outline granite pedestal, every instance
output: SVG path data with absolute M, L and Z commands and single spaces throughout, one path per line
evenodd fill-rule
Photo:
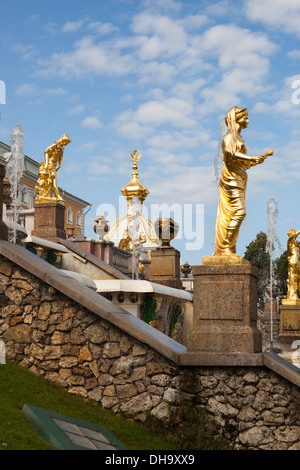
M 52 241 L 56 241 L 60 238 L 62 239 L 66 239 L 66 233 L 64 227 L 64 221 L 65 207 L 63 203 L 54 201 L 55 202 L 36 203 L 34 206 L 34 230 L 32 231 L 32 235 L 38 237 L 48 240 Z
M 8 228 L 2 219 L 3 215 L 3 180 L 5 176 L 5 170 L 3 166 L 0 166 L 0 239 L 7 240 L 8 240 Z
M 208 257 L 205 257 L 205 265 L 193 266 L 194 286 L 194 301 L 193 324 L 187 339 L 188 352 L 235 353 L 241 353 L 245 354 L 258 353 L 262 351 L 262 336 L 256 325 L 257 317 L 257 284 L 258 270 L 248 263 L 237 259 L 239 264 L 209 264 Z M 213 258 L 212 263 L 217 262 Z
M 182 283 L 180 279 L 180 252 L 172 247 L 167 247 L 165 248 L 159 248 L 155 250 L 151 251 L 151 276 L 150 280 L 166 286 L 181 289 L 182 287 Z
M 284 300 L 283 298 L 280 308 L 280 331 L 279 335 L 281 340 L 285 342 L 291 342 L 296 339 L 300 339 L 300 299 L 292 301 Z

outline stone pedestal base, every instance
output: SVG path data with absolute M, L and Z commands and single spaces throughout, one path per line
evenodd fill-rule
M 256 325 L 257 317 L 257 281 L 258 271 L 250 264 L 229 264 L 193 266 L 194 284 L 194 306 L 192 331 L 187 335 L 187 346 L 188 352 L 234 353 L 258 353 L 262 351 L 262 336 Z
M 48 240 L 53 241 L 57 241 L 58 238 L 66 239 L 66 233 L 64 227 L 64 219 L 65 207 L 62 203 L 56 202 L 49 202 L 45 203 L 36 203 L 34 206 L 34 230 L 32 231 L 32 235 L 38 237 Z
M 171 287 L 182 289 L 182 283 L 180 279 L 180 252 L 173 248 L 161 248 L 151 252 L 151 281 Z
M 3 180 L 5 176 L 5 171 L 4 167 L 0 164 L 0 239 L 4 240 L 8 240 L 8 228 L 2 219 L 3 215 Z
M 300 305 L 299 299 L 294 301 L 294 304 L 290 303 L 293 301 L 285 301 L 285 303 L 283 299 L 280 309 L 280 337 L 290 337 L 296 339 L 297 337 L 300 338 Z

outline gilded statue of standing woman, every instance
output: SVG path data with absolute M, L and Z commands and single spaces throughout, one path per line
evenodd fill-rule
M 295 239 L 300 235 L 300 231 L 296 232 L 293 228 L 289 230 L 288 235 L 287 249 L 288 253 L 288 271 L 287 290 L 287 294 L 286 299 L 291 300 L 299 299 L 298 298 L 299 269 L 298 265 L 300 258 L 300 243 Z
M 222 148 L 223 167 L 219 186 L 220 192 L 216 226 L 216 235 L 214 256 L 236 256 L 236 244 L 241 224 L 246 214 L 246 201 L 247 171 L 250 167 L 263 163 L 266 157 L 273 154 L 272 149 L 260 156 L 249 156 L 243 139 L 240 134 L 241 130 L 247 128 L 249 122 L 248 117 L 248 112 L 246 108 L 232 107 L 226 115 L 225 122 L 228 130 L 223 139 Z

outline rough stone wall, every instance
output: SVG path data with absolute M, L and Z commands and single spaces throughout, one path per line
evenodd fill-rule
M 110 408 L 137 420 L 144 420 L 148 413 L 166 421 L 173 419 L 179 406 L 183 403 L 190 402 L 195 406 L 199 406 L 207 417 L 212 419 L 220 428 L 221 432 L 233 443 L 235 449 L 299 449 L 299 388 L 265 367 L 178 367 L 147 345 L 140 342 L 81 306 L 35 277 L 4 258 L 0 256 L 0 338 L 5 342 L 7 358 L 16 361 L 33 372 L 59 384 L 69 392 L 100 402 L 104 408 Z

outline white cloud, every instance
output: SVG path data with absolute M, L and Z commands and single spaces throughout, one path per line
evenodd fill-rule
M 42 88 L 37 85 L 34 83 L 27 83 L 20 85 L 15 92 L 17 95 L 24 96 L 39 96 L 43 95 L 46 96 L 63 95 L 67 94 L 66 90 L 60 87 L 54 88 Z
M 218 66 L 215 70 L 213 75 L 219 79 L 215 82 L 212 82 L 200 92 L 205 102 L 202 107 L 204 113 L 208 105 L 215 109 L 225 109 L 234 105 L 239 105 L 240 96 L 252 97 L 267 90 L 268 86 L 267 80 L 269 73 L 270 62 L 269 57 L 276 51 L 276 46 L 264 35 L 260 33 L 254 33 L 247 29 L 243 29 L 234 25 L 219 25 L 207 29 L 202 36 L 198 38 L 199 48 L 202 48 L 209 57 L 217 60 Z
M 139 138 L 145 138 L 153 133 L 154 129 L 163 126 L 171 126 L 177 128 L 191 128 L 195 126 L 196 122 L 193 116 L 193 105 L 185 100 L 173 97 L 159 100 L 152 100 L 142 103 L 135 111 L 131 110 L 128 110 L 120 114 L 115 120 L 115 126 L 121 134 L 130 137 L 139 136 Z
M 85 105 L 79 104 L 77 105 L 76 105 L 71 108 L 67 111 L 67 114 L 72 115 L 80 114 L 80 113 L 84 111 L 85 107 Z
M 183 3 L 172 0 L 164 0 L 163 2 L 160 0 L 145 0 L 144 4 L 146 8 L 153 10 L 156 12 L 159 11 L 174 11 L 179 12 L 182 8 L 182 4 Z
M 300 50 L 291 50 L 293 51 L 289 51 L 287 55 L 288 55 L 288 57 L 294 60 L 299 60 L 300 58 Z
M 89 178 L 99 178 L 99 177 L 114 173 L 114 171 L 115 171 L 113 167 L 108 165 L 102 164 L 98 162 L 94 161 L 95 162 L 90 162 L 88 165 L 88 173 L 92 176 Z
M 142 85 L 149 84 L 154 84 L 165 86 L 168 84 L 173 82 L 178 73 L 178 69 L 173 64 L 166 62 L 150 61 L 143 64 L 140 72 L 137 78 L 137 82 Z
M 68 92 L 64 89 L 60 87 L 56 87 L 58 88 L 49 88 L 41 89 L 41 92 L 51 96 L 58 95 L 66 95 L 67 93 Z
M 208 19 L 206 15 L 189 15 L 184 18 L 180 20 L 178 20 L 178 23 L 187 29 L 192 30 L 196 29 L 197 30 L 201 28 L 208 23 Z
M 99 129 L 103 127 L 103 123 L 96 117 L 92 116 L 91 117 L 87 117 L 82 121 L 81 125 L 85 128 L 95 129 Z
M 277 90 L 269 97 L 272 99 L 271 102 L 261 101 L 257 102 L 253 109 L 257 112 L 266 113 L 270 113 L 280 118 L 289 119 L 292 123 L 297 117 L 299 120 L 300 114 L 300 74 L 287 77 L 283 80 L 281 89 Z M 298 126 L 298 120 L 295 124 Z
M 64 166 L 64 171 L 66 171 L 68 173 L 75 173 L 82 172 L 84 166 L 84 162 L 76 161 L 73 160 L 71 163 L 66 163 L 68 164 Z
M 37 95 L 39 92 L 39 90 L 36 84 L 32 83 L 21 84 L 17 89 L 15 94 L 23 96 L 28 96 Z
M 182 132 L 171 132 L 164 130 L 162 130 L 147 139 L 146 143 L 150 148 L 155 149 L 166 149 L 170 152 L 174 152 L 179 150 L 186 149 L 196 148 L 199 144 L 199 140 L 198 136 L 193 133 L 190 135 L 186 135 Z
M 115 26 L 111 23 L 103 23 L 100 21 L 94 21 L 96 22 L 91 22 L 88 26 L 89 29 L 98 34 L 104 35 L 106 34 L 110 34 L 110 33 L 119 31 L 119 28 Z
M 198 39 L 201 44 L 203 49 L 213 56 L 217 58 L 221 69 L 229 69 L 237 66 L 249 69 L 257 68 L 257 74 L 261 73 L 260 68 L 263 64 L 263 73 L 265 72 L 266 62 L 264 58 L 269 56 L 275 52 L 276 48 L 275 44 L 270 41 L 267 36 L 261 33 L 252 32 L 248 29 L 241 28 L 235 25 L 217 25 L 206 30 L 203 35 Z
M 187 35 L 182 25 L 179 23 L 166 16 L 160 16 L 148 13 L 149 12 L 143 12 L 134 17 L 131 27 L 135 34 L 139 35 L 139 55 L 142 60 L 153 60 L 159 57 L 161 58 L 164 56 L 171 57 L 183 52 L 185 50 L 187 43 Z
M 66 33 L 75 32 L 79 30 L 82 26 L 84 23 L 83 19 L 78 21 L 70 21 L 65 23 L 62 28 L 62 31 Z
M 39 19 L 39 15 L 37 14 L 33 14 L 29 16 L 28 21 L 33 22 L 37 21 Z
M 205 13 L 210 16 L 214 16 L 218 17 L 228 15 L 228 13 L 232 16 L 234 11 L 235 12 L 236 12 L 238 8 L 238 12 L 240 15 L 240 8 L 238 5 L 239 1 L 235 6 L 232 1 L 228 0 L 222 0 L 218 2 L 214 2 L 208 5 L 205 10 Z
M 122 75 L 126 74 L 131 70 L 132 62 L 129 56 L 125 55 L 120 55 L 119 49 L 110 42 L 106 43 L 105 42 L 95 43 L 93 38 L 89 37 L 85 37 L 80 40 L 75 42 L 73 51 L 67 52 L 54 53 L 49 59 L 39 61 L 40 68 L 36 75 L 42 76 L 55 75 L 68 79 L 73 78 L 81 78 L 92 75 L 99 75 L 103 74 L 111 76 Z
M 184 82 L 182 77 L 181 81 L 177 80 L 175 84 L 172 88 L 171 90 L 172 94 L 178 98 L 179 98 L 184 100 L 193 101 L 194 97 L 201 90 L 207 81 L 202 78 L 190 79 L 190 78 Z
M 74 149 L 73 150 L 78 152 L 82 152 L 83 153 L 88 152 L 95 149 L 97 147 L 98 143 L 97 141 L 93 141 L 91 142 L 87 142 L 83 143 Z
M 198 78 L 212 69 L 210 62 L 211 51 L 217 50 L 221 66 L 224 53 L 221 49 L 223 42 L 222 34 L 226 36 L 228 47 L 236 46 L 237 33 L 235 34 L 231 45 L 228 36 L 228 31 L 213 29 L 209 30 L 211 37 L 217 36 L 218 46 L 214 43 L 209 44 L 210 38 L 206 31 L 204 38 L 205 50 L 200 32 L 208 20 L 205 15 L 188 15 L 176 20 L 168 16 L 157 13 L 152 13 L 148 10 L 134 16 L 130 26 L 133 34 L 120 37 L 119 34 L 106 41 L 97 41 L 95 37 L 86 36 L 75 42 L 71 50 L 52 54 L 50 58 L 39 61 L 39 67 L 38 76 L 48 76 L 53 75 L 67 79 L 91 77 L 98 75 L 105 75 L 117 77 L 135 74 L 137 83 L 141 86 L 145 86 L 150 83 L 165 86 L 172 84 L 183 72 L 189 79 L 197 74 Z M 114 32 L 118 30 L 113 24 L 96 21 L 89 24 L 89 29 L 101 33 Z M 245 49 L 240 49 L 240 62 L 242 59 Z M 269 44 L 265 41 L 260 43 L 265 49 Z M 201 57 L 203 50 L 207 51 L 206 56 Z M 256 38 L 249 34 L 249 41 Z M 228 51 L 224 56 L 229 57 Z M 257 64 L 260 68 L 262 63 Z
M 12 44 L 12 50 L 15 52 L 21 53 L 23 58 L 23 59 L 27 60 L 27 59 L 31 58 L 35 51 L 34 48 L 34 46 L 30 44 L 26 44 L 19 42 Z
M 174 97 L 174 98 L 165 99 L 164 101 L 148 101 L 140 106 L 135 113 L 136 120 L 143 124 L 155 126 L 159 126 L 165 124 L 169 124 L 178 127 L 191 127 L 196 123 L 192 118 L 193 109 L 191 104 L 185 100 L 182 100 Z
M 299 0 L 245 0 L 246 12 L 250 20 L 257 21 L 273 29 L 277 29 L 279 28 L 289 33 L 300 35 L 300 31 L 299 27 L 300 21 L 300 5 Z
M 210 205 L 216 203 L 218 196 L 218 192 L 214 183 L 213 184 L 214 174 L 213 165 L 209 166 L 193 166 L 189 167 L 182 165 L 177 173 L 170 173 L 167 178 L 163 177 L 154 169 L 152 178 L 147 181 L 147 186 L 150 190 L 151 198 L 159 202 L 159 203 L 166 202 L 172 204 L 176 202 L 183 203 L 209 204 Z
M 137 122 L 134 118 L 134 111 L 128 110 L 119 115 L 115 120 L 113 125 L 117 130 L 120 134 L 130 139 L 137 139 L 135 138 L 143 139 L 154 131 L 150 125 L 147 126 Z

